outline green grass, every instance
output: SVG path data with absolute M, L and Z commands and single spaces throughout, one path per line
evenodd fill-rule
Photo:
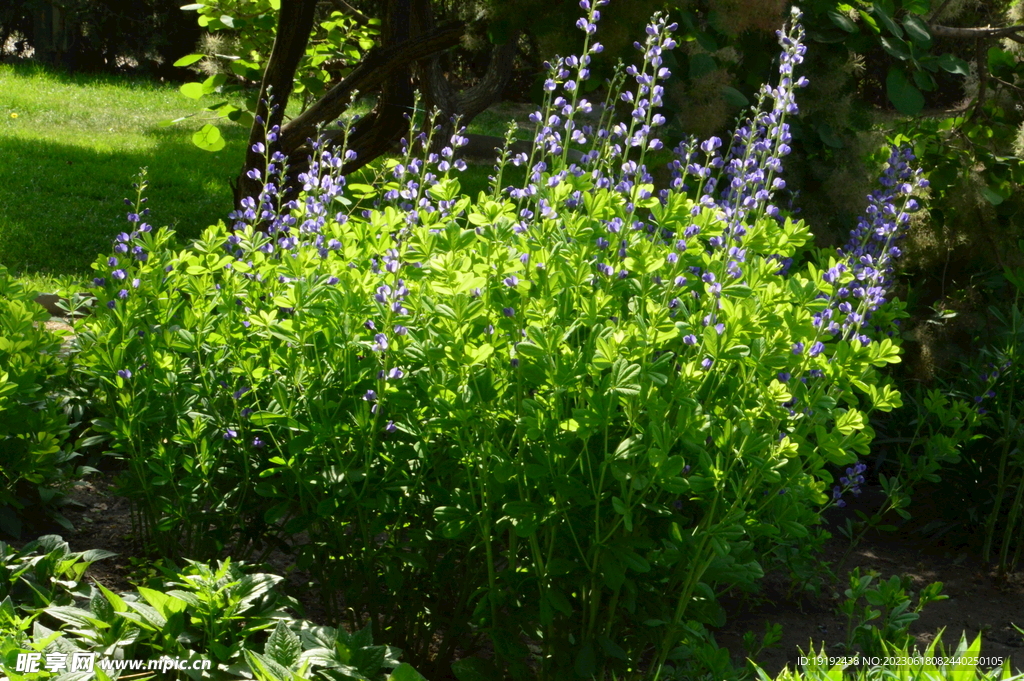
M 134 198 L 133 186 L 140 167 L 147 167 L 149 220 L 154 226 L 173 226 L 183 244 L 198 236 L 205 227 L 227 217 L 233 206 L 229 180 L 234 180 L 241 163 L 248 131 L 225 121 L 218 122 L 227 144 L 219 153 L 206 153 L 193 145 L 189 136 L 206 122 L 199 116 L 167 128 L 161 122 L 198 113 L 206 103 L 185 99 L 173 85 L 121 76 L 69 74 L 28 63 L 0 63 L 0 216 L 0 262 L 35 290 L 62 293 L 79 290 L 92 276 L 91 265 L 100 254 L 109 254 L 114 236 L 128 227 L 124 197 Z M 471 132 L 503 136 L 514 110 L 501 106 L 478 117 L 470 127 Z M 465 192 L 474 197 L 486 188 L 493 166 L 472 166 L 459 177 Z M 505 182 L 522 184 L 525 170 L 507 168 Z M 352 111 L 365 112 L 372 102 L 360 101 Z M 359 175 L 367 182 L 374 171 L 369 169 Z
M 203 124 L 196 118 L 168 128 L 159 122 L 196 113 L 202 106 L 180 95 L 175 86 L 123 77 L 66 74 L 24 64 L 0 64 L 0 205 L 0 262 L 17 275 L 29 275 L 37 289 L 65 289 L 90 276 L 90 265 L 100 253 L 108 252 L 114 235 L 126 228 L 124 197 L 134 197 L 132 185 L 140 167 L 148 167 L 150 222 L 157 226 L 174 226 L 185 240 L 230 212 L 232 197 L 228 181 L 237 174 L 248 131 L 227 123 L 221 128 L 228 145 L 219 153 L 204 152 L 193 145 L 189 136 Z

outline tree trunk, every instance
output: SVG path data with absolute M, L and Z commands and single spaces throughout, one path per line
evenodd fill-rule
M 307 139 L 314 137 L 319 125 L 337 119 L 348 107 L 353 91 L 368 92 L 381 86 L 397 71 L 422 58 L 457 45 L 465 31 L 463 24 L 453 24 L 436 29 L 400 45 L 383 45 L 370 51 L 353 71 L 301 114 L 283 126 L 281 138 L 282 150 L 289 155 L 305 144 Z M 328 131 L 328 137 L 335 137 Z
M 242 198 L 259 196 L 264 182 L 247 177 L 248 170 L 263 165 L 263 154 L 253 151 L 252 147 L 257 143 L 266 141 L 266 132 L 275 125 L 280 125 L 292 90 L 296 69 L 305 52 L 308 41 L 313 29 L 317 0 L 287 0 L 281 3 L 277 32 L 261 85 L 256 113 L 265 122 L 265 126 L 255 122 L 251 129 L 246 151 L 246 159 L 234 186 L 235 205 L 239 205 Z M 267 102 L 268 93 L 274 97 L 274 108 L 268 107 Z
M 518 33 L 514 33 L 506 44 L 495 46 L 492 50 L 487 70 L 481 80 L 473 86 L 459 93 L 452 86 L 445 75 L 438 55 L 420 62 L 421 83 L 425 96 L 425 108 L 429 112 L 436 108 L 439 112 L 439 118 L 432 124 L 442 126 L 434 134 L 434 152 L 448 145 L 455 130 L 453 118 L 458 117 L 460 126 L 467 126 L 474 118 L 500 99 L 501 94 L 511 77 L 518 38 Z M 425 31 L 433 28 L 433 19 L 429 0 L 416 0 L 416 18 Z

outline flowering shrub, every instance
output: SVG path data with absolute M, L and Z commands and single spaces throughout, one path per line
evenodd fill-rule
M 440 153 L 414 154 L 435 141 L 412 122 L 404 155 L 387 163 L 393 178 L 381 186 L 348 185 L 338 171 L 349 152 L 317 149 L 298 198 L 280 196 L 283 156 L 272 151 L 277 130 L 268 130 L 263 192 L 184 251 L 171 249 L 169 231 L 150 229 L 138 199 L 112 256 L 95 263 L 102 310 L 83 337 L 79 360 L 97 386 L 105 415 L 94 426 L 129 464 L 125 482 L 147 536 L 169 553 L 211 554 L 230 544 L 238 554 L 285 545 L 344 603 L 354 624 L 380 620 L 420 668 L 436 631 L 444 632 L 434 664 L 441 665 L 476 632 L 489 634 L 501 666 L 523 679 L 531 656 L 542 678 L 572 678 L 650 668 L 665 676 L 727 666 L 705 627 L 724 623 L 716 592 L 755 584 L 772 547 L 800 542 L 823 509 L 857 485 L 872 434 L 866 415 L 899 406 L 899 396 L 876 371 L 900 358 L 890 334 L 901 307 L 883 304 L 916 179 L 908 154 L 895 149 L 871 210 L 845 249 L 803 260 L 809 229 L 781 213 L 772 196 L 786 185 L 781 175 L 804 49 L 798 24 L 781 34 L 780 85 L 763 89 L 758 107 L 726 146 L 717 138 L 679 145 L 671 186 L 658 191 L 643 161 L 664 145 L 657 136 L 665 54 L 675 47 L 670 23 L 657 15 L 647 30 L 642 65 L 625 70 L 636 86 L 618 95 L 631 111 L 628 122 L 575 123 L 593 105 L 581 96 L 601 5 L 582 0 L 585 54 L 553 63 L 531 156 L 500 157 L 490 192 L 473 199 L 460 193 L 457 134 Z M 523 187 L 501 186 L 506 164 L 528 165 Z M 834 490 L 829 465 L 852 466 Z M 570 144 L 585 154 L 581 165 L 567 162 Z M 541 654 L 531 654 L 522 636 L 540 641 Z M 457 663 L 478 670 L 490 664 L 476 659 Z
M 65 445 L 70 430 L 67 415 L 62 411 L 56 393 L 67 372 L 66 363 L 58 357 L 62 339 L 42 325 L 50 317 L 43 307 L 33 302 L 37 294 L 27 290 L 10 275 L 5 267 L 0 266 L 0 448 L 3 464 L 0 468 L 0 532 L 19 537 L 28 507 L 38 516 L 40 508 L 55 519 L 66 522 L 56 509 L 58 490 L 55 486 L 70 479 L 75 472 L 70 463 L 78 455 Z M 88 470 L 84 468 L 76 472 L 83 475 Z

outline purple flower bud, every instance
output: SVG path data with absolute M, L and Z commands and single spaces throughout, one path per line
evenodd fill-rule
M 126 380 L 132 378 L 132 373 L 129 369 L 125 369 L 117 371 L 117 375 L 121 378 Z

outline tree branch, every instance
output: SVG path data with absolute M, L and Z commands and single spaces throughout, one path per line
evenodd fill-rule
M 305 111 L 282 127 L 281 142 L 283 152 L 289 154 L 315 135 L 317 126 L 321 123 L 336 120 L 345 110 L 353 91 L 365 92 L 372 90 L 387 81 L 393 72 L 407 66 L 411 63 L 458 44 L 466 29 L 461 23 L 440 28 L 387 49 L 373 48 L 351 73 Z
M 247 171 L 260 165 L 263 160 L 263 154 L 251 150 L 254 144 L 265 141 L 267 130 L 282 123 L 286 107 L 294 85 L 295 72 L 304 53 L 314 24 L 317 0 L 297 0 L 282 3 L 278 19 L 278 28 L 262 81 L 255 114 L 264 121 L 265 125 L 254 123 L 251 129 L 247 145 L 245 162 L 234 187 L 236 207 L 243 198 L 259 196 L 263 182 L 247 177 Z M 267 105 L 268 92 L 273 96 L 275 107 L 268 109 Z
M 931 25 L 929 27 L 934 36 L 961 39 L 993 39 L 1005 37 L 1018 42 L 1024 43 L 1024 36 L 1019 34 L 1024 30 L 1024 25 L 1018 25 L 1006 27 L 974 27 L 966 28 Z

